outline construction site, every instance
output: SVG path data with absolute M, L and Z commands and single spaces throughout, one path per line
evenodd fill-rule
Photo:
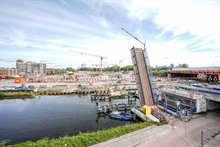
M 220 119 L 220 85 L 218 84 L 220 80 L 220 67 L 215 67 L 174 69 L 167 71 L 168 77 L 154 77 L 151 70 L 148 54 L 144 43 L 134 36 L 122 28 L 124 31 L 143 45 L 145 49 L 132 47 L 130 50 L 132 62 L 134 67 L 133 72 L 122 73 L 121 71 L 115 72 L 103 72 L 102 68 L 104 56 L 94 55 L 89 53 L 85 53 L 74 51 L 70 51 L 78 54 L 82 54 L 90 56 L 98 57 L 100 61 L 99 67 L 99 71 L 91 72 L 82 71 L 69 74 L 51 76 L 35 77 L 27 79 L 21 78 L 16 78 L 13 80 L 1 80 L 1 92 L 33 91 L 37 96 L 46 95 L 89 95 L 91 99 L 91 102 L 95 104 L 97 109 L 97 117 L 104 117 L 108 116 L 112 119 L 124 121 L 131 121 L 137 118 L 142 121 L 164 122 L 168 122 L 171 126 L 175 124 L 173 120 L 186 123 L 192 121 L 198 117 L 203 117 L 204 114 L 215 113 L 214 117 L 218 120 Z M 204 139 L 206 142 L 209 138 L 218 134 L 220 130 L 219 124 L 215 124 L 216 129 L 213 133 L 206 135 Z M 124 103 L 112 103 L 112 99 L 126 99 L 127 101 L 122 100 Z M 192 145 L 198 145 L 198 140 L 197 142 Z M 204 117 L 201 121 L 206 121 Z
M 148 56 L 147 50 L 145 47 L 145 43 L 141 41 L 123 28 L 120 28 L 126 33 L 144 46 L 144 49 L 133 47 L 130 51 L 134 69 L 134 71 L 125 73 L 120 72 L 120 65 L 118 72 L 103 72 L 103 59 L 108 58 L 103 56 L 71 50 L 69 52 L 98 58 L 101 62 L 95 66 L 100 69 L 95 72 L 91 72 L 81 71 L 68 74 L 52 76 L 38 76 L 26 78 L 16 78 L 14 80 L 2 80 L 1 85 L 1 92 L 25 90 L 30 90 L 26 87 L 32 87 L 32 90 L 39 95 L 54 95 L 77 94 L 92 94 L 92 97 L 107 96 L 119 98 L 123 96 L 134 96 L 138 98 L 140 105 L 131 109 L 133 113 L 137 113 L 139 117 L 145 120 L 150 118 L 159 122 L 163 116 L 158 110 L 162 110 L 181 119 L 190 118 L 193 114 L 205 112 L 217 109 L 220 109 L 220 87 L 218 84 L 220 80 L 220 67 L 188 68 L 175 68 L 167 71 L 167 77 L 153 77 Z M 124 60 L 120 60 L 119 64 Z M 18 64 L 21 64 L 20 59 Z M 135 93 L 132 95 L 129 93 Z

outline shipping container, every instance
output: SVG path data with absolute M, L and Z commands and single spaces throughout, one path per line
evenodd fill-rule
M 8 77 L 6 75 L 2 75 L 1 74 L 0 79 L 6 79 Z
M 24 83 L 25 81 L 25 79 L 23 78 L 15 78 L 14 81 L 14 83 Z

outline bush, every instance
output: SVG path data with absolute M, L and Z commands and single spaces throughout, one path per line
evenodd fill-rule
M 49 146 L 53 147 L 58 146 L 66 146 L 81 147 L 85 147 L 93 145 L 99 143 L 118 137 L 126 134 L 140 129 L 145 128 L 154 124 L 155 123 L 149 122 L 142 122 L 144 123 L 130 124 L 132 125 L 123 126 L 106 130 L 90 133 L 82 133 L 76 136 L 68 137 L 70 136 L 61 137 L 57 139 L 49 139 L 47 138 L 39 140 L 36 142 L 31 142 L 29 141 L 24 143 L 13 145 L 11 146 L 17 147 L 21 147 L 25 146 L 32 147 L 32 146 L 36 147 Z

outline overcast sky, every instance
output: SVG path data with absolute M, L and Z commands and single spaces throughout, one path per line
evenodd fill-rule
M 220 66 L 220 0 L 186 0 L 182 1 L 174 0 L 159 1 L 155 0 L 79 0 L 0 0 L 0 67 L 15 67 L 15 60 L 19 58 L 28 61 L 42 62 L 47 63 L 49 67 L 66 67 L 70 66 L 75 68 L 84 63 L 88 66 L 92 64 L 100 64 L 100 58 L 68 52 L 71 49 L 77 51 L 100 55 L 108 57 L 103 62 L 107 64 L 118 64 L 120 59 L 124 59 L 121 65 L 132 64 L 130 54 L 130 50 L 133 46 L 143 48 L 143 45 L 138 42 L 121 30 L 121 26 L 144 42 L 146 39 L 146 46 L 152 66 L 159 65 L 168 65 L 172 63 L 176 65 L 180 63 L 187 63 L 190 67 L 203 66 Z

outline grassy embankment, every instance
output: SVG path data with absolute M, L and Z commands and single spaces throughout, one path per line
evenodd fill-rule
M 28 98 L 34 98 L 36 95 L 32 92 L 0 92 L 0 99 L 14 99 L 23 98 L 21 99 Z
M 79 147 L 85 147 L 93 145 L 99 143 L 118 137 L 129 133 L 140 129 L 145 128 L 154 124 L 156 123 L 148 122 L 142 122 L 144 123 L 130 124 L 132 125 L 123 126 L 106 130 L 90 133 L 82 133 L 78 135 L 70 137 L 70 136 L 61 137 L 56 139 L 49 139 L 47 138 L 39 140 L 36 142 L 32 142 L 30 141 L 18 144 L 13 145 L 10 147 L 22 147 L 26 146 L 31 147 L 40 147 L 44 146 L 54 147 L 66 146 Z

